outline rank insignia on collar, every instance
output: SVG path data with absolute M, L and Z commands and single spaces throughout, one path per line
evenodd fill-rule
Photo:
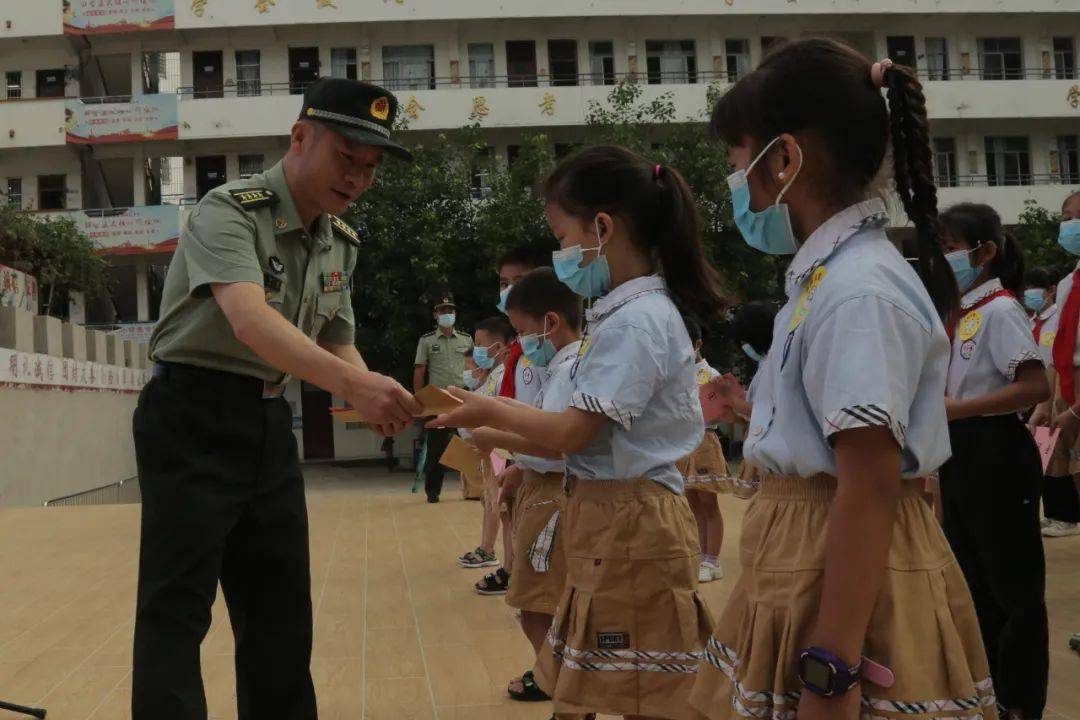
M 355 229 L 339 217 L 331 215 L 330 220 L 333 230 L 343 237 L 347 241 L 359 248 L 360 243 L 360 239 L 358 234 Z
M 344 271 L 334 271 L 321 274 L 322 288 L 322 293 L 345 292 L 350 290 L 349 281 L 349 273 Z
M 276 256 L 271 256 L 269 259 L 269 265 L 272 272 L 276 274 L 282 274 L 285 268 L 281 260 Z
M 244 209 L 252 209 L 265 206 L 275 205 L 280 201 L 277 195 L 274 191 L 264 188 L 252 188 L 248 189 L 236 189 L 227 191 Z

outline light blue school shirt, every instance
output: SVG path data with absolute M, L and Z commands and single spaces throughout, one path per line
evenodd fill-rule
M 775 319 L 773 343 L 750 388 L 749 399 L 753 406 L 744 455 L 752 464 L 774 474 L 807 476 L 838 473 L 831 437 L 839 431 L 861 427 L 887 427 L 902 450 L 902 477 L 921 477 L 937 469 L 951 456 L 944 402 L 950 343 L 929 295 L 914 269 L 888 240 L 884 231 L 888 216 L 883 201 L 876 199 L 854 204 L 832 217 L 814 232 L 800 248 L 786 274 L 788 302 Z
M 542 383 L 542 387 L 533 405 L 547 412 L 561 413 L 569 407 L 571 396 L 571 370 L 581 344 L 579 340 L 566 345 L 557 352 L 546 368 L 546 376 Z M 544 458 L 515 452 L 515 462 L 538 473 L 562 473 L 566 467 L 562 459 Z
M 571 407 L 608 417 L 594 441 L 580 453 L 566 456 L 567 472 L 583 480 L 631 480 L 646 478 L 657 482 L 677 493 L 683 492 L 683 479 L 675 463 L 695 450 L 705 435 L 695 372 L 695 353 L 681 317 L 669 295 L 664 279 L 656 275 L 637 278 L 622 284 L 597 301 L 587 313 L 588 329 L 571 371 Z

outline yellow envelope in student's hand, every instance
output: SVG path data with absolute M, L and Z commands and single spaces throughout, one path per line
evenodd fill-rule
M 417 417 L 431 417 L 452 411 L 461 405 L 460 401 L 445 390 L 429 384 L 415 394 L 415 398 L 422 406 L 422 411 Z
M 439 461 L 443 465 L 451 469 L 464 473 L 475 472 L 479 466 L 481 455 L 460 437 L 454 434 Z

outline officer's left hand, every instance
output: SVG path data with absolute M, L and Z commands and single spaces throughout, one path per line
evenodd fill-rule
M 447 391 L 456 398 L 462 401 L 460 406 L 450 412 L 442 414 L 427 423 L 426 427 L 430 429 L 434 428 L 451 427 L 477 428 L 488 424 L 493 414 L 493 406 L 497 400 L 455 387 L 447 387 Z

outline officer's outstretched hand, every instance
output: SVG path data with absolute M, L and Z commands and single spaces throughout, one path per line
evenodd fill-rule
M 378 433 L 384 436 L 390 436 L 400 432 L 412 423 L 414 417 L 422 411 L 422 407 L 411 394 L 393 378 L 369 371 L 360 373 L 346 394 L 346 399 Z

